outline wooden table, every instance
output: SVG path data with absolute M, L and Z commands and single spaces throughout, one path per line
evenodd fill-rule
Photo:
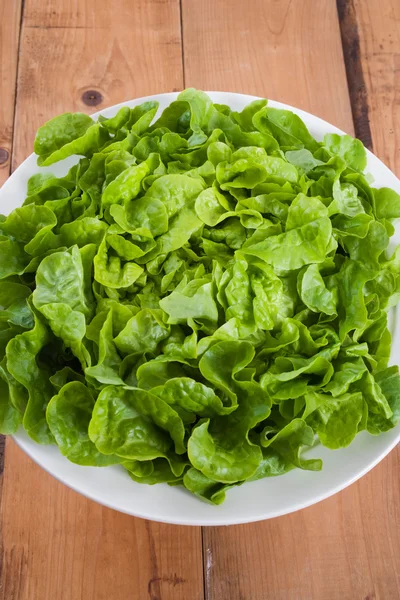
M 130 98 L 192 86 L 208 90 L 227 90 L 265 96 L 301 107 L 360 137 L 374 152 L 400 176 L 399 132 L 400 128 L 400 0 L 145 0 L 0 0 L 0 184 L 30 152 L 36 128 L 49 118 L 66 110 L 94 111 Z M 33 463 L 11 441 L 7 441 L 2 486 L 0 600 L 396 600 L 400 599 L 400 451 L 396 450 L 362 480 L 336 496 L 313 507 L 288 516 L 256 524 L 232 527 L 186 528 L 143 521 L 106 509 L 64 487 Z

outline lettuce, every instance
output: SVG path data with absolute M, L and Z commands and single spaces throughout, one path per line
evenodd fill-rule
M 390 341 L 387 312 L 400 298 L 399 248 L 389 258 L 387 250 L 394 228 L 391 220 L 400 217 L 400 196 L 389 188 L 373 189 L 364 175 L 367 154 L 361 142 L 347 135 L 327 134 L 321 143 L 315 140 L 299 117 L 289 111 L 269 107 L 266 100 L 256 100 L 239 113 L 213 103 L 205 93 L 188 88 L 155 120 L 158 104 L 150 101 L 134 108 L 122 107 L 113 118 L 94 121 L 82 113 L 59 115 L 39 129 L 34 146 L 39 165 L 47 166 L 75 154 L 81 159 L 63 178 L 39 172 L 29 180 L 25 204 L 0 220 L 0 432 L 11 435 L 21 426 L 39 444 L 57 444 L 62 454 L 76 464 L 96 466 L 120 465 L 136 483 L 181 485 L 207 501 L 220 505 L 230 487 L 265 477 L 278 476 L 295 468 L 320 470 L 321 460 L 304 457 L 304 451 L 318 443 L 332 449 L 348 446 L 361 429 L 375 435 L 395 427 L 400 419 L 400 379 L 397 367 L 389 367 Z

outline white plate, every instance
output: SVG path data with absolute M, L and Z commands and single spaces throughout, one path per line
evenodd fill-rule
M 160 484 L 151 486 L 134 483 L 120 467 L 95 468 L 74 465 L 61 455 L 56 446 L 42 446 L 35 443 L 21 430 L 13 437 L 19 446 L 45 470 L 71 488 L 104 505 L 129 514 L 153 520 L 186 525 L 223 525 L 245 523 L 275 517 L 307 507 L 326 498 L 348 486 L 370 470 L 385 457 L 400 439 L 400 426 L 375 438 L 365 432 L 358 435 L 349 448 L 332 451 L 320 446 L 310 450 L 307 456 L 321 457 L 324 461 L 323 470 L 319 472 L 296 470 L 282 476 L 245 484 L 229 491 L 225 503 L 220 506 L 209 505 L 193 496 L 182 488 Z M 31 154 L 6 182 L 0 191 L 0 213 L 7 214 L 22 203 L 25 197 L 27 180 L 38 170 L 35 156 Z M 290 109 L 301 117 L 314 137 L 320 141 L 325 133 L 344 133 L 336 127 L 308 113 L 278 102 L 269 101 L 269 106 Z M 400 193 L 400 182 L 378 158 L 368 151 L 368 170 L 373 176 L 377 187 L 388 186 Z M 211 96 L 214 102 L 228 104 L 233 110 L 240 110 L 256 98 L 252 96 L 222 92 L 212 92 Z M 177 97 L 176 92 L 137 99 L 108 108 L 100 112 L 106 117 L 112 117 L 123 104 L 132 107 L 148 100 L 159 100 L 161 111 Z M 400 364 L 400 344 L 399 309 L 391 315 L 391 329 L 393 336 L 392 364 Z M 62 176 L 74 162 L 73 158 L 46 169 Z M 396 242 L 400 242 L 398 229 Z

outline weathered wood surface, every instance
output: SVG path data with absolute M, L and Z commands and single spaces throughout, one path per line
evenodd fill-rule
M 21 11 L 21 0 L 4 0 L 0 2 L 0 187 L 9 175 L 10 171 L 14 124 L 16 78 L 17 72 L 19 39 L 20 33 Z
M 112 6 L 105 0 L 26 0 L 21 20 L 20 1 L 0 0 L 0 182 L 30 153 L 36 128 L 51 116 L 65 110 L 92 111 L 134 97 L 191 86 L 207 89 L 229 90 L 270 97 L 308 110 L 351 133 L 355 132 L 400 176 L 400 163 L 398 139 L 400 6 L 396 0 L 247 0 L 180 0 L 116 0 Z M 150 523 L 105 509 L 67 489 L 36 466 L 11 441 L 7 445 L 0 518 L 1 538 L 0 600 L 354 600 L 397 600 L 400 596 L 400 452 L 398 448 L 367 476 L 337 496 L 298 513 L 261 523 L 225 528 L 184 528 Z M 14 150 L 11 158 L 14 122 Z

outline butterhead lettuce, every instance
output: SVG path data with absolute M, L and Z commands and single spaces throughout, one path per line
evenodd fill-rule
M 231 487 L 266 477 L 281 475 L 295 468 L 320 470 L 321 460 L 308 458 L 304 451 L 318 443 L 333 449 L 347 446 L 362 429 L 376 435 L 395 426 L 400 419 L 400 380 L 397 367 L 388 366 L 390 348 L 387 311 L 400 299 L 400 250 L 387 254 L 394 220 L 400 216 L 400 196 L 389 188 L 374 189 L 365 175 L 366 152 L 361 142 L 347 135 L 327 134 L 322 141 L 315 140 L 301 119 L 290 111 L 269 107 L 266 99 L 253 102 L 240 113 L 213 103 L 205 93 L 188 88 L 156 119 L 158 104 L 150 101 L 134 108 L 122 107 L 114 117 L 95 121 L 82 113 L 60 115 L 39 128 L 34 145 L 39 165 L 47 166 L 74 154 L 80 157 L 64 178 L 39 172 L 30 179 L 24 205 L 0 220 L 0 432 L 10 435 L 22 426 L 38 444 L 57 444 L 62 454 L 76 464 L 96 466 L 120 465 L 136 483 L 180 485 L 207 501 L 220 504 Z

